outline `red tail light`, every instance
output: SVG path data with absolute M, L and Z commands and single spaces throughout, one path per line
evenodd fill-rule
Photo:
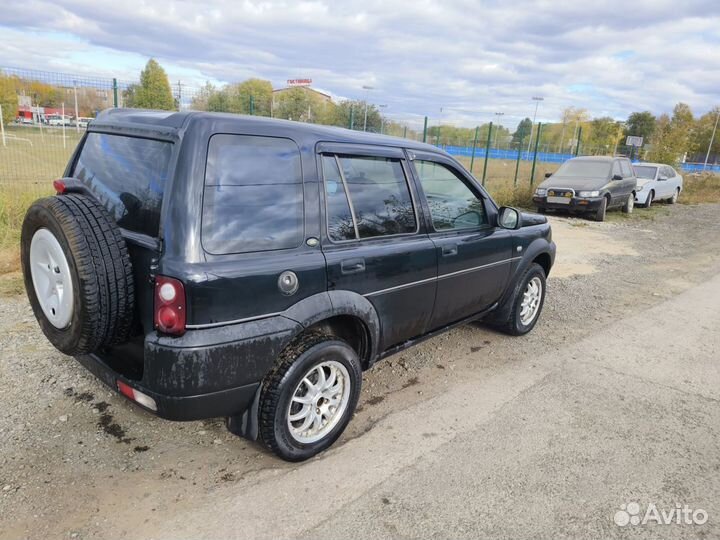
M 62 180 L 58 179 L 53 181 L 53 186 L 57 194 L 62 194 L 64 193 L 66 189 L 66 185 L 65 184 Z
M 154 305 L 154 322 L 155 328 L 164 333 L 176 335 L 183 335 L 186 330 L 186 301 L 183 283 L 178 280 L 173 278 L 162 276 L 157 276 L 155 284 Z

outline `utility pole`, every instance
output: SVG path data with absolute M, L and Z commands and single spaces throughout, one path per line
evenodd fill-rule
M 540 96 L 533 96 L 532 99 L 536 102 L 534 114 L 531 129 L 527 152 L 529 153 L 531 148 L 532 138 L 533 131 L 536 119 L 539 103 L 545 99 Z
M 182 85 L 181 81 L 178 80 L 177 85 L 177 93 L 178 111 L 180 111 L 182 107 L 181 105 L 182 101 Z
M 4 126 L 3 119 L 2 106 L 0 103 L 0 135 L 1 133 L 3 147 L 6 147 L 6 142 Z
M 502 112 L 495 112 L 495 116 L 499 117 L 497 119 L 498 125 L 495 132 L 495 140 L 493 146 L 495 148 L 497 148 L 497 139 L 499 131 L 499 127 L 500 117 L 504 115 L 506 113 Z
M 78 107 L 77 88 L 77 81 L 74 80 L 73 83 L 74 95 L 75 117 L 76 133 L 80 134 L 79 133 L 80 130 L 79 125 L 79 111 Z
M 720 120 L 720 109 L 719 107 L 716 117 L 716 119 L 712 133 L 711 138 L 706 155 L 703 168 L 703 171 L 705 171 L 709 158 L 709 157 L 714 140 L 718 124 L 718 120 Z
M 368 104 L 369 92 L 374 87 L 370 86 L 364 85 L 361 87 L 366 90 L 365 95 L 365 101 L 364 122 L 363 131 L 367 131 Z

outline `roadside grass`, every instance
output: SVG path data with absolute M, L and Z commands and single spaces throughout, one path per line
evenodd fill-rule
M 683 179 L 683 191 L 677 201 L 682 204 L 716 203 L 720 202 L 720 175 L 711 173 L 702 173 L 700 174 L 686 175 Z

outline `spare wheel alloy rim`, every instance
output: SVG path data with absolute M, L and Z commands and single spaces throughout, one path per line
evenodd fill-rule
M 303 444 L 309 444 L 320 440 L 329 434 L 342 418 L 349 402 L 351 381 L 348 371 L 344 365 L 334 360 L 329 360 L 312 367 L 304 376 L 294 391 L 287 413 L 287 422 L 289 430 L 294 439 Z
M 74 310 L 73 299 L 73 284 L 67 259 L 63 250 L 55 236 L 47 229 L 43 228 L 36 231 L 31 240 L 29 260 L 32 280 L 36 296 L 45 316 L 53 326 L 59 329 L 63 329 L 70 325 Z

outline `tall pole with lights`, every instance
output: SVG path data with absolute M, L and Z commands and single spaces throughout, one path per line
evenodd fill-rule
M 364 118 L 364 122 L 363 131 L 367 131 L 368 106 L 368 103 L 369 91 L 374 89 L 372 86 L 364 85 L 361 87 L 366 91 L 365 94 L 365 103 Z
M 495 148 L 497 148 L 497 141 L 499 130 L 499 125 L 500 117 L 504 115 L 506 113 L 502 112 L 496 112 L 494 113 L 497 118 L 498 126 L 496 127 L 495 136 L 495 140 L 493 146 Z
M 706 169 L 709 157 L 714 140 L 718 124 L 718 120 L 720 120 L 720 108 L 719 108 L 716 116 L 716 120 L 714 126 L 706 155 L 703 168 L 703 172 Z
M 534 129 L 539 103 L 545 99 L 540 96 L 533 96 L 532 98 L 536 103 L 533 119 L 531 129 L 527 152 L 529 153 L 531 148 L 533 129 Z

